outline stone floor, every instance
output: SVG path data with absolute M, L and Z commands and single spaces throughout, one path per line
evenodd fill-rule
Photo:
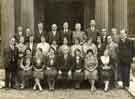
M 53 92 L 49 92 L 48 90 L 45 90 L 42 92 L 30 90 L 29 89 L 27 90 L 15 90 L 11 89 L 13 90 L 0 89 L 0 99 L 135 99 L 135 98 L 132 97 L 127 91 L 120 89 L 114 89 L 106 93 L 105 92 L 101 90 L 97 90 L 96 92 L 92 94 L 88 89 L 74 90 L 76 89 L 59 89 Z

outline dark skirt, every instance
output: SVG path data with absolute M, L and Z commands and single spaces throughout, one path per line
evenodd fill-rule
M 84 78 L 84 72 L 83 71 L 79 72 L 75 72 L 77 71 L 73 72 L 73 80 L 83 80 Z
M 106 70 L 101 69 L 100 72 L 100 79 L 104 81 L 107 80 L 111 80 L 113 76 L 113 70 L 112 69 Z
M 57 70 L 55 69 L 51 69 L 49 70 L 45 70 L 45 77 L 48 79 L 52 80 L 56 79 L 57 75 Z
M 60 75 L 58 74 L 57 78 L 60 79 L 64 80 L 68 80 L 73 79 L 71 78 L 73 77 L 68 75 L 68 71 L 62 71 L 62 74 Z
M 25 70 L 20 70 L 19 72 L 20 76 L 25 77 L 23 78 L 30 77 L 32 78 L 32 70 L 24 71 Z
M 42 79 L 40 80 L 44 79 L 44 72 L 42 71 L 33 71 L 33 77 L 35 78 Z

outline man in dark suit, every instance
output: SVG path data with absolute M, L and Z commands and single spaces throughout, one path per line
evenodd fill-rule
M 119 50 L 119 54 L 118 52 L 119 60 L 119 67 L 120 79 L 119 77 L 120 81 L 124 82 L 123 83 L 123 87 L 127 88 L 128 86 L 129 88 L 130 76 L 130 72 L 131 64 L 133 56 L 133 50 L 134 50 L 133 46 L 133 42 L 127 38 L 127 34 L 125 30 L 121 30 L 120 32 L 120 36 L 119 47 L 118 46 Z
M 52 24 L 51 29 L 51 30 L 48 34 L 48 40 L 49 44 L 53 44 L 51 43 L 55 40 L 58 45 L 60 45 L 61 41 L 60 34 L 61 33 L 57 31 L 57 25 L 56 24 Z
M 47 34 L 44 30 L 44 26 L 42 22 L 41 21 L 38 25 L 38 30 L 35 34 L 36 43 L 40 43 L 41 42 L 41 38 L 42 34 L 47 40 Z
M 88 40 L 91 36 L 92 37 L 94 44 L 96 41 L 96 39 L 98 34 L 98 30 L 96 28 L 96 24 L 95 20 L 91 20 L 90 22 L 90 26 L 87 28 L 86 33 L 88 37 Z
M 68 45 L 72 45 L 73 41 L 72 43 L 72 32 L 69 28 L 69 26 L 68 22 L 64 22 L 63 26 L 63 30 L 61 30 L 61 40 L 63 41 L 64 37 L 66 37 L 68 41 Z M 64 42 L 62 42 L 60 42 L 62 43 Z
M 108 37 L 107 29 L 106 28 L 102 28 L 101 30 L 101 34 L 100 35 L 102 39 L 103 46 L 106 46 L 107 42 L 107 35 Z
M 6 74 L 5 84 L 7 88 L 12 87 L 10 88 L 15 88 L 16 86 L 17 71 L 17 64 L 18 54 L 18 50 L 16 46 L 15 48 L 15 42 L 16 44 L 15 39 L 16 38 L 11 38 L 9 44 L 9 45 L 6 49 L 5 47 L 4 53 L 4 57 L 5 71 L 6 71 L 5 74 L 6 72 L 5 76 Z M 10 85 L 11 83 L 11 87 Z

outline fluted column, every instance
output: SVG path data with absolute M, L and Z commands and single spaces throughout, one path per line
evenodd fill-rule
M 88 0 L 84 2 L 84 28 L 85 30 L 88 26 L 90 21 L 90 0 Z
M 97 28 L 101 29 L 102 28 L 107 28 L 108 30 L 109 18 L 109 7 L 108 6 L 109 0 L 96 0 L 95 3 L 95 17 L 97 25 Z
M 128 20 L 127 7 L 127 0 L 113 0 L 114 10 L 114 27 L 115 27 L 119 29 L 126 29 L 127 30 L 128 29 L 128 25 L 127 18 Z
M 0 5 L 1 3 L 0 7 L 1 5 L 1 34 L 2 38 L 1 36 L 2 40 L 2 48 L 3 48 L 7 47 L 9 42 L 9 38 L 14 35 L 15 31 L 15 14 L 14 10 L 15 12 L 14 5 L 14 0 L 0 0 Z M 3 52 L 3 49 L 2 50 Z
M 29 27 L 33 30 L 31 31 L 34 32 L 34 0 L 21 0 L 21 24 L 25 27 Z

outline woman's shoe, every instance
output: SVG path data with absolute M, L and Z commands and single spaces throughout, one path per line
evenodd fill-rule
M 108 86 L 107 88 L 106 86 L 104 89 L 105 92 L 108 92 L 109 90 Z
M 91 87 L 91 92 L 95 92 L 96 91 L 96 87 L 92 86 L 94 87 Z
M 44 90 L 41 88 L 39 88 L 39 91 L 42 92 Z
M 24 89 L 24 84 L 21 84 L 21 85 L 20 89 Z
M 33 90 L 36 90 L 37 89 L 35 85 L 33 88 Z

